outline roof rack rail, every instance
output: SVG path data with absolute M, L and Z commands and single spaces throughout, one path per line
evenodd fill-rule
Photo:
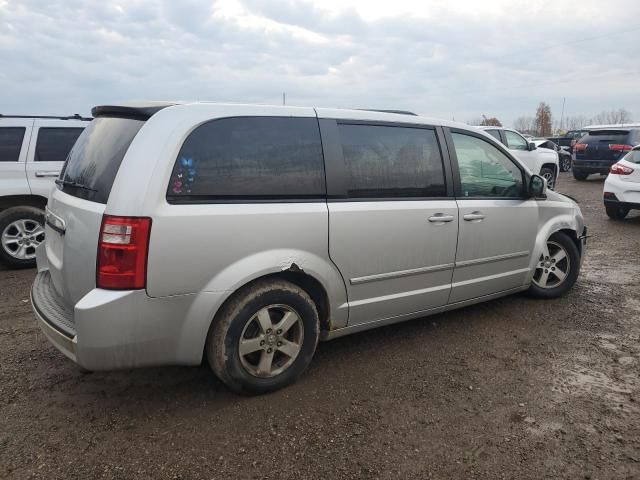
M 37 115 L 10 115 L 0 114 L 0 118 L 11 118 L 32 119 L 49 119 L 72 120 L 85 120 L 89 121 L 93 119 L 90 117 L 83 117 L 77 113 L 69 116 L 59 116 Z
M 401 110 L 389 109 L 361 109 L 359 110 L 365 111 L 378 112 L 385 113 L 400 114 L 404 115 L 419 116 L 415 113 L 410 111 Z

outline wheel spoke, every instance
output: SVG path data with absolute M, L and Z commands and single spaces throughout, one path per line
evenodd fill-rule
M 242 339 L 240 343 L 239 350 L 240 355 L 244 356 L 254 352 L 262 349 L 263 347 L 260 342 L 264 342 L 264 335 L 260 335 L 254 338 L 248 339 Z
M 563 271 L 557 268 L 555 269 L 557 270 L 552 270 L 551 273 L 552 274 L 561 282 L 565 279 L 567 275 L 566 272 Z
M 263 307 L 257 314 L 257 319 L 261 329 L 262 333 L 267 333 L 267 330 L 273 328 L 273 326 L 268 309 Z
M 301 347 L 297 344 L 286 340 L 283 340 L 281 345 L 278 346 L 277 349 L 286 355 L 292 358 L 296 357 L 299 352 Z
M 556 264 L 557 263 L 566 258 L 566 252 L 562 249 L 559 250 L 559 251 L 554 254 L 551 258 L 553 261 L 554 259 Z
M 543 245 L 542 256 L 541 254 L 542 259 L 547 259 L 545 258 L 550 256 L 550 255 L 548 247 L 549 246 L 545 243 L 544 247 Z
M 542 287 L 546 287 L 548 280 L 549 275 L 548 271 L 544 272 L 546 271 L 542 270 L 539 278 L 537 283 Z
M 260 359 L 257 369 L 258 375 L 263 375 L 265 376 L 271 373 L 271 369 L 274 356 L 274 352 L 273 351 L 270 353 L 266 351 L 262 351 Z
M 296 313 L 291 311 L 287 311 L 282 318 L 274 328 L 278 331 L 282 330 L 281 334 L 285 333 L 294 325 L 298 322 L 299 318 Z

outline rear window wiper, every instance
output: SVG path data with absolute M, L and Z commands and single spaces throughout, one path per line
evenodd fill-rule
M 59 179 L 59 178 L 55 180 L 55 184 L 62 186 L 68 186 L 78 188 L 89 191 L 96 192 L 97 190 L 87 186 L 81 183 L 67 180 Z

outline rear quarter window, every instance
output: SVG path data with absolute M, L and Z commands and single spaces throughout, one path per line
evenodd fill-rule
M 68 128 L 70 127 L 59 128 L 41 127 L 38 131 L 38 135 L 36 144 L 35 161 L 64 162 L 71 149 L 83 130 L 83 128 Z
M 0 162 L 18 162 L 25 131 L 25 127 L 0 127 Z
M 63 168 L 58 187 L 68 194 L 91 201 L 106 204 L 117 173 L 124 157 L 131 143 L 145 122 L 140 120 L 111 117 L 99 117 L 92 121 L 79 137 L 72 149 Z
M 209 121 L 199 126 L 189 135 L 182 146 L 175 163 L 167 190 L 167 199 L 170 203 L 289 199 L 310 199 L 323 198 L 326 194 L 322 149 L 317 118 L 265 117 L 233 117 Z

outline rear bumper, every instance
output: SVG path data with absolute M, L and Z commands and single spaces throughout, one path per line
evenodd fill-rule
M 614 161 L 608 162 L 610 161 L 605 162 L 582 160 L 574 160 L 573 163 L 572 168 L 574 172 L 597 173 L 605 175 L 609 173 L 610 167 L 615 163 Z
M 606 180 L 604 186 L 604 196 L 603 200 L 605 205 L 613 205 L 624 208 L 635 209 L 640 209 L 640 182 L 636 182 L 625 180 L 619 175 L 609 175 Z
M 57 295 L 49 279 L 49 270 L 39 272 L 31 292 L 32 307 L 40 328 L 51 343 L 66 356 L 85 369 L 95 371 L 165 365 L 198 365 L 201 361 L 208 330 L 215 312 L 226 296 L 223 292 L 218 292 L 157 298 L 147 296 L 145 290 L 125 291 L 91 290 L 74 306 L 66 310 L 71 318 L 65 318 L 72 328 L 61 328 L 60 321 L 47 299 Z

